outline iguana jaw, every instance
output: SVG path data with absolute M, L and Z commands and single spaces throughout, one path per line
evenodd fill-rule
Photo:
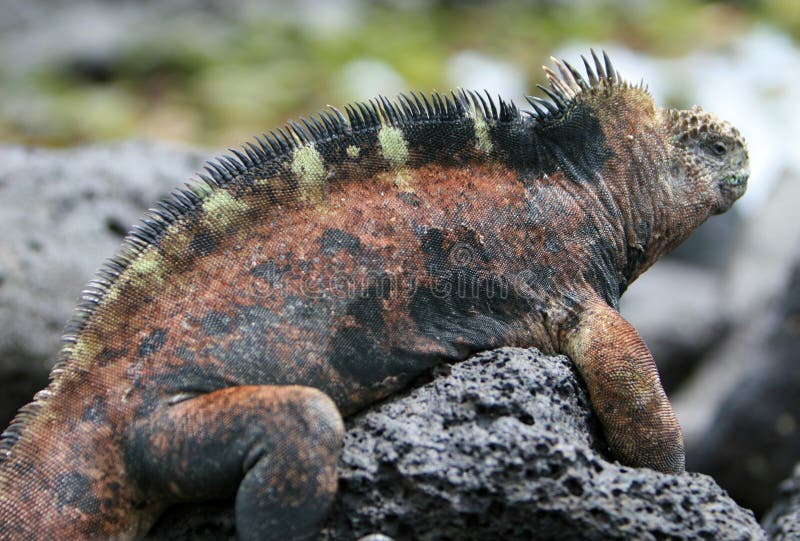
M 714 210 L 712 214 L 719 214 L 724 212 L 730 208 L 735 201 L 743 195 L 746 190 L 749 173 L 747 169 L 742 171 L 732 174 L 718 181 L 718 187 L 720 194 L 720 202 Z

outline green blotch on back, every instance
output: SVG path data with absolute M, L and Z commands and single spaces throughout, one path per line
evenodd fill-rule
M 326 172 L 322 156 L 313 145 L 306 145 L 295 150 L 293 156 L 291 167 L 292 172 L 297 176 L 301 199 L 312 200 L 318 198 L 321 194 L 326 176 Z
M 87 365 L 101 353 L 104 347 L 102 341 L 97 339 L 95 335 L 83 333 L 76 342 L 69 347 L 69 356 L 77 361 L 79 365 Z
M 134 260 L 127 269 L 127 273 L 130 277 L 131 282 L 137 286 L 148 280 L 153 280 L 159 283 L 162 279 L 162 274 L 164 270 L 164 262 L 163 258 L 155 248 L 150 248 Z
M 400 191 L 407 192 L 413 192 L 412 180 L 412 176 L 406 167 L 409 156 L 407 143 L 403 134 L 399 128 L 391 126 L 383 126 L 378 134 L 378 137 L 381 148 L 382 154 L 395 172 L 393 180 L 394 184 Z
M 383 126 L 378 134 L 378 138 L 384 158 L 390 163 L 392 167 L 397 168 L 404 166 L 407 162 L 409 157 L 407 144 L 403 134 L 399 128 L 391 126 Z
M 219 227 L 226 228 L 236 222 L 238 217 L 244 214 L 247 210 L 248 206 L 243 202 L 238 200 L 225 189 L 217 189 L 209 194 L 202 203 L 202 208 L 205 214 L 205 220 L 212 231 Z
M 482 114 L 476 112 L 474 119 L 474 125 L 476 141 L 476 147 L 477 149 L 486 153 L 491 153 L 493 149 L 493 145 L 491 139 L 488 125 L 485 119 L 480 115 Z
M 136 258 L 132 260 L 119 280 L 112 285 L 102 298 L 102 303 L 107 306 L 116 302 L 130 297 L 121 296 L 123 290 L 132 287 L 149 295 L 156 293 L 158 287 L 164 285 L 167 269 L 167 264 L 164 258 L 155 247 L 150 247 L 139 254 Z M 104 348 L 105 342 L 92 333 L 81 333 L 77 341 L 67 348 L 71 358 L 76 360 L 80 365 L 87 365 L 94 361 Z M 112 336 L 118 327 L 125 324 L 124 320 L 119 320 L 113 308 L 102 321 L 101 326 L 102 331 Z
M 349 145 L 346 150 L 347 156 L 353 159 L 358 158 L 360 154 L 360 150 L 361 150 L 358 146 L 354 145 Z
M 400 191 L 405 192 L 412 193 L 414 192 L 412 180 L 413 180 L 413 175 L 405 168 L 400 170 L 395 174 L 394 179 L 394 184 Z

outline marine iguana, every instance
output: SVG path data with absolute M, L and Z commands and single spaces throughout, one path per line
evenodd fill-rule
M 619 297 L 633 280 L 711 215 L 723 212 L 746 190 L 749 154 L 737 129 L 700 109 L 659 109 L 645 88 L 622 80 L 609 59 L 592 54 L 583 74 L 563 60 L 546 69 L 548 99 L 530 98 L 531 111 L 469 90 L 444 95 L 401 94 L 395 103 L 381 97 L 289 124 L 210 163 L 197 181 L 160 202 L 126 237 L 121 248 L 88 285 L 66 331 L 62 350 L 49 385 L 21 410 L 0 441 L 0 538 L 20 539 L 141 537 L 169 504 L 235 494 L 237 531 L 241 539 L 305 539 L 315 536 L 336 490 L 336 464 L 343 432 L 342 418 L 405 386 L 438 363 L 461 361 L 474 352 L 502 346 L 530 346 L 571 356 L 582 375 L 614 456 L 627 465 L 679 473 L 685 468 L 682 435 L 646 345 L 616 310 Z

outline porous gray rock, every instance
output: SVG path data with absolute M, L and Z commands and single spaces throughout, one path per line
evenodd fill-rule
M 800 539 L 800 462 L 795 466 L 793 475 L 781 484 L 779 497 L 772 509 L 768 512 L 764 519 L 763 524 L 770 540 L 775 541 L 795 541 Z
M 339 493 L 322 539 L 332 541 L 357 539 L 368 534 L 382 533 L 398 540 L 493 539 L 765 539 L 751 512 L 741 508 L 707 476 L 691 473 L 676 476 L 621 466 L 605 457 L 605 446 L 590 410 L 587 396 L 570 360 L 562 356 L 546 356 L 533 349 L 504 348 L 475 356 L 462 363 L 437 369 L 431 382 L 375 407 L 349 421 L 341 462 Z M 190 506 L 169 512 L 153 532 L 153 539 L 208 539 L 232 536 L 230 507 L 201 508 L 206 523 L 198 522 Z
M 30 149 L 12 146 L 0 146 L 0 230 L 5 232 L 0 238 L 0 387 L 4 391 L 0 399 L 0 424 L 4 428 L 19 406 L 29 401 L 35 392 L 46 385 L 48 374 L 60 345 L 61 332 L 79 298 L 81 290 L 104 260 L 114 254 L 124 235 L 141 217 L 144 210 L 198 170 L 202 164 L 204 152 L 151 142 L 132 141 L 121 144 L 80 147 L 67 150 Z
M 449 367 L 450 373 L 396 401 L 381 406 L 353 421 L 348 432 L 341 467 L 341 492 L 327 540 L 351 539 L 376 530 L 399 539 L 657 539 L 661 538 L 756 539 L 764 536 L 750 512 L 738 507 L 710 478 L 692 473 L 677 476 L 620 466 L 604 457 L 602 440 L 590 414 L 588 398 L 568 358 L 546 356 L 536 351 L 506 348 L 478 355 L 461 364 Z

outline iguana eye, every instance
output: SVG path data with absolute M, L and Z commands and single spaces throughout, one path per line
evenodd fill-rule
M 727 148 L 725 144 L 721 141 L 717 141 L 712 144 L 712 149 L 715 155 L 719 156 L 723 156 L 727 152 Z

